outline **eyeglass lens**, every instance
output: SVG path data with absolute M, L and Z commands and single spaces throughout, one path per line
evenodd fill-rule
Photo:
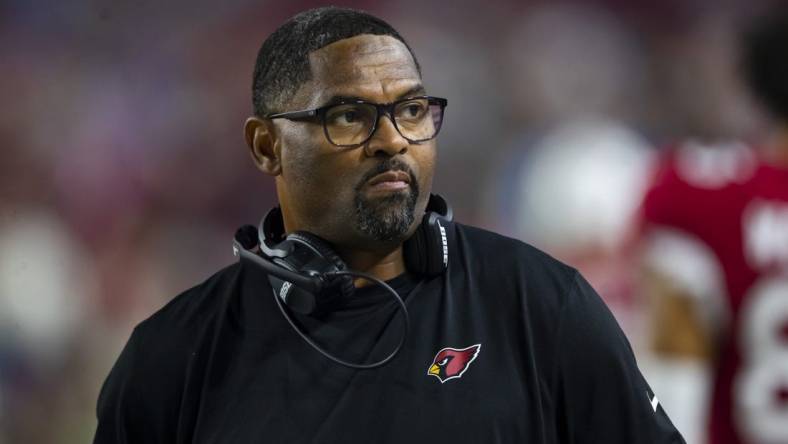
M 340 104 L 327 109 L 324 122 L 327 136 L 330 142 L 336 145 L 357 145 L 365 142 L 371 135 L 375 127 L 378 116 L 377 106 L 370 104 Z M 393 116 L 398 130 L 402 136 L 412 142 L 426 141 L 436 136 L 442 121 L 442 107 L 437 103 L 430 103 L 430 99 L 418 98 L 397 103 L 394 108 Z

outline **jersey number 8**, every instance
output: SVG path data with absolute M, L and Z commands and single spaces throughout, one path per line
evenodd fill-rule
M 748 296 L 742 314 L 740 351 L 742 351 L 742 370 L 734 384 L 735 416 L 739 428 L 748 441 L 762 443 L 788 443 L 788 277 L 783 276 L 763 280 L 755 285 Z

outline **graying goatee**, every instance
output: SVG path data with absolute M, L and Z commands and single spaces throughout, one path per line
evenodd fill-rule
M 419 186 L 409 166 L 401 161 L 391 159 L 380 164 L 365 175 L 356 188 L 355 199 L 355 221 L 357 230 L 379 241 L 388 241 L 403 240 L 415 217 L 415 208 L 419 193 Z M 364 185 L 371 177 L 388 171 L 404 171 L 410 175 L 410 189 L 405 193 L 396 193 L 379 199 L 369 200 L 364 197 L 361 191 Z

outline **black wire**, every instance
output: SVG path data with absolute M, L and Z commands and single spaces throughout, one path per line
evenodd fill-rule
M 404 343 L 409 331 L 409 317 L 407 309 L 403 301 L 396 291 L 383 281 L 366 273 L 349 270 L 340 270 L 336 271 L 322 274 L 329 277 L 344 275 L 349 275 L 363 278 L 371 281 L 381 286 L 391 294 L 399 305 L 402 312 L 405 326 L 399 342 L 396 348 L 385 358 L 379 361 L 368 364 L 360 364 L 348 362 L 331 354 L 323 349 L 311 339 L 299 328 L 288 314 L 284 307 L 280 298 L 275 292 L 273 294 L 279 308 L 285 318 L 291 326 L 299 335 L 306 342 L 325 357 L 341 365 L 356 369 L 373 369 L 384 365 L 394 358 L 398 353 Z

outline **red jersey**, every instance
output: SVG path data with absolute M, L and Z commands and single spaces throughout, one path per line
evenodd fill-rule
M 643 216 L 646 231 L 673 230 L 703 245 L 719 272 L 718 299 L 723 305 L 724 319 L 720 330 L 710 415 L 709 442 L 716 444 L 737 444 L 788 443 L 788 168 L 777 168 L 761 161 L 754 152 L 740 145 L 723 148 L 687 144 L 670 153 L 660 165 L 644 201 Z M 712 310 L 705 303 L 700 309 Z

